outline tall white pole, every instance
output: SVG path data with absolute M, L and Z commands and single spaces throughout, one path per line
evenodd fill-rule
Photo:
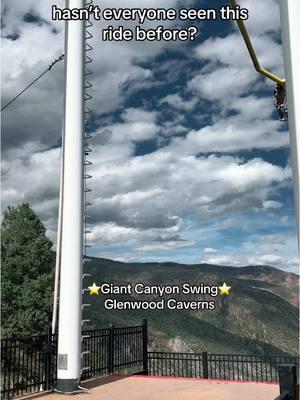
M 63 180 L 63 207 L 61 241 L 61 261 L 59 307 L 57 390 L 66 393 L 77 392 L 81 373 L 81 337 L 82 303 L 83 216 L 83 145 L 84 123 L 84 21 L 67 21 L 66 25 L 65 40 L 65 110 L 64 133 L 64 157 Z M 66 8 L 84 8 L 84 0 L 66 0 Z
M 281 25 L 285 73 L 287 86 L 288 114 L 289 133 L 290 137 L 291 157 L 293 172 L 294 192 L 297 230 L 298 238 L 298 248 L 299 250 L 300 230 L 300 196 L 299 169 L 300 147 L 300 0 L 280 0 Z
M 53 301 L 52 325 L 52 334 L 55 334 L 56 330 L 57 318 L 58 303 L 59 281 L 60 270 L 61 254 L 61 242 L 62 220 L 62 206 L 63 200 L 62 202 L 63 180 L 63 166 L 64 158 L 63 154 L 64 150 L 64 144 L 63 133 L 62 135 L 62 139 L 61 162 L 60 177 L 59 198 L 58 221 L 57 228 L 56 251 L 55 274 Z

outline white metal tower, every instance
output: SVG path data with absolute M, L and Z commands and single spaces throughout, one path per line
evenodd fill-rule
M 300 195 L 299 168 L 300 148 L 300 113 L 296 113 L 296 108 L 300 107 L 300 53 L 299 49 L 300 41 L 300 0 L 279 0 L 280 7 L 281 21 L 282 41 L 285 75 L 287 79 L 282 79 L 272 73 L 261 67 L 258 60 L 250 38 L 243 20 L 236 21 L 244 40 L 256 71 L 277 83 L 277 91 L 278 86 L 285 89 L 286 86 L 288 110 L 289 132 L 290 137 L 291 159 L 293 173 L 295 208 L 298 243 L 298 251 L 300 248 Z M 228 0 L 231 8 L 235 9 L 237 7 L 236 0 Z M 282 111 L 282 100 L 279 99 L 279 107 Z M 285 114 L 282 114 L 280 119 L 285 120 Z
M 288 110 L 288 118 L 291 153 L 291 158 L 293 173 L 294 192 L 297 230 L 298 238 L 298 248 L 299 250 L 300 232 L 300 197 L 299 168 L 300 146 L 300 0 L 280 0 L 281 26 L 282 33 L 283 51 L 285 72 L 287 88 Z
M 83 180 L 84 169 L 83 165 L 84 157 L 84 37 L 84 21 L 67 21 L 65 27 L 65 98 L 64 137 L 62 213 L 61 250 L 59 304 L 58 345 L 58 375 L 57 390 L 66 393 L 77 392 L 81 373 L 81 341 L 82 319 L 82 274 L 83 252 L 83 216 L 84 194 Z M 66 8 L 84 8 L 84 0 L 66 0 Z

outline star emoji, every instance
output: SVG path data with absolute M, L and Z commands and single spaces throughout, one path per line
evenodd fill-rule
M 99 295 L 100 286 L 97 286 L 94 282 L 93 285 L 88 287 L 89 291 L 90 291 L 90 295 L 96 294 L 94 295 Z
M 224 282 L 222 286 L 219 286 L 220 291 L 220 295 L 222 296 L 227 295 L 229 295 L 229 291 L 231 288 L 230 286 L 226 286 L 228 285 Z

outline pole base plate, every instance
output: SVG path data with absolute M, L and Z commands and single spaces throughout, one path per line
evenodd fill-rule
M 79 381 L 76 379 L 59 379 L 58 378 L 56 387 L 54 389 L 55 392 L 67 395 L 72 395 L 87 392 L 88 390 L 79 386 Z

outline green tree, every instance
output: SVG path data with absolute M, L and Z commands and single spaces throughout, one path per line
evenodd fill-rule
M 2 336 L 17 335 L 31 335 L 42 333 L 50 323 L 51 319 L 54 261 L 51 251 L 52 243 L 45 235 L 46 229 L 41 221 L 26 202 L 16 207 L 9 207 L 4 211 L 1 229 L 2 240 L 1 245 L 1 259 L 2 263 L 1 276 L 2 280 L 1 288 Z

